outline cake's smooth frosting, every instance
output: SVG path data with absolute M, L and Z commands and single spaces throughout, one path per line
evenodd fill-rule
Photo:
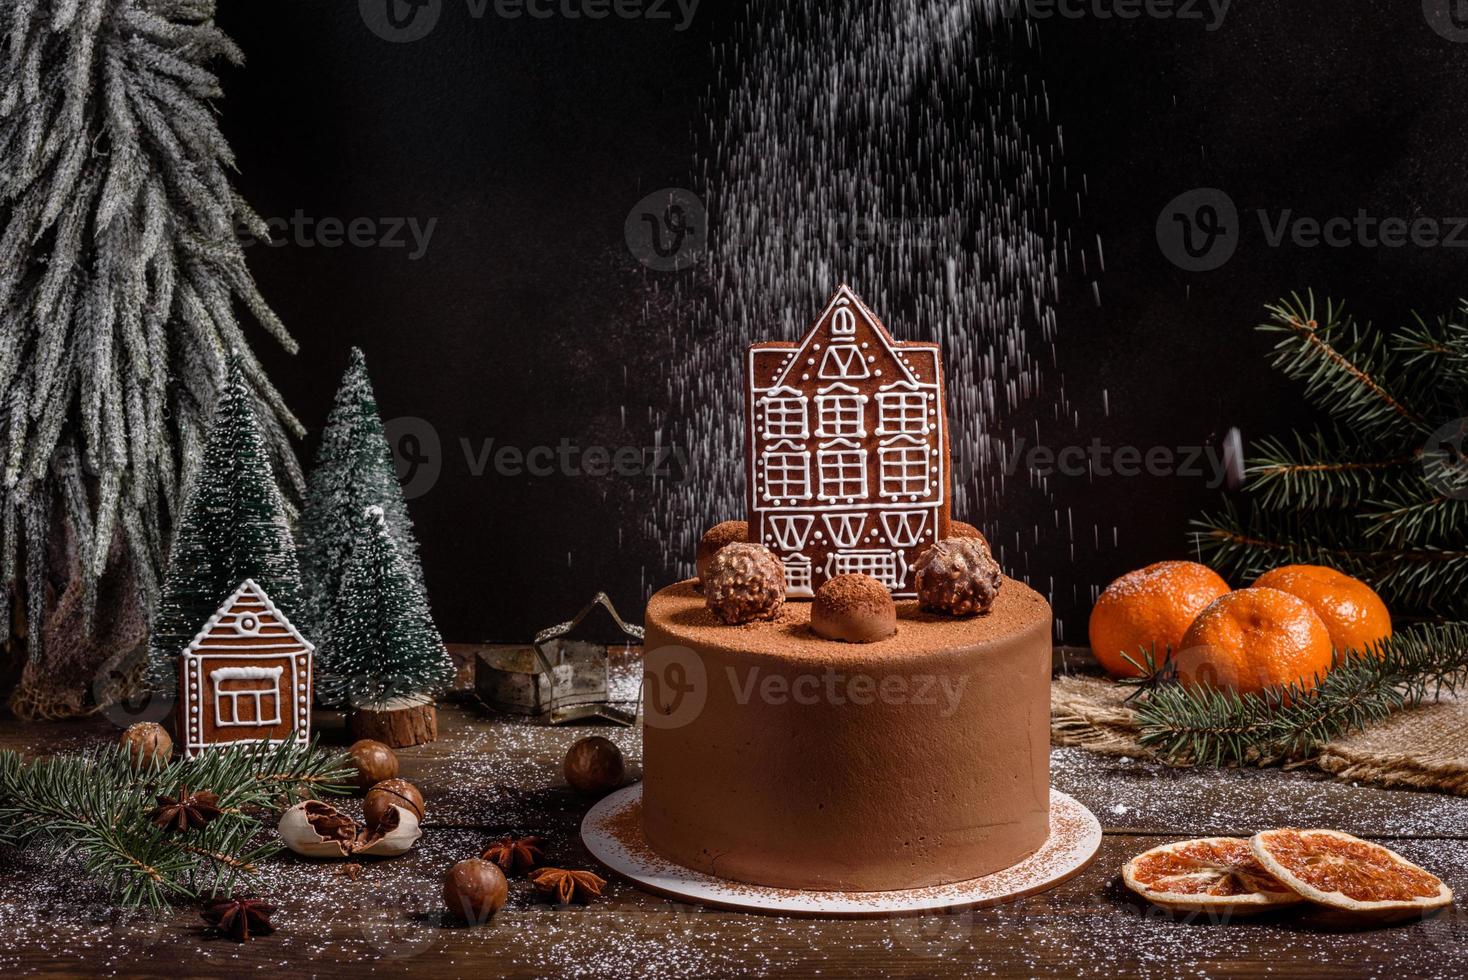
M 865 891 L 921 887 L 978 877 L 1013 865 L 1038 849 L 1048 835 L 1051 611 L 1043 596 L 1007 578 L 990 613 L 961 620 L 920 611 L 915 602 L 899 602 L 897 635 L 869 644 L 850 644 L 821 639 L 809 628 L 809 603 L 787 603 L 777 619 L 732 627 L 720 624 L 688 581 L 653 595 L 646 613 L 647 670 L 643 801 L 646 838 L 659 854 L 686 866 L 732 880 L 789 888 Z

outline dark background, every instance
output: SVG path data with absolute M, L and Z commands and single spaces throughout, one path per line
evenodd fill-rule
M 648 409 L 666 388 L 665 335 L 629 327 L 647 294 L 693 272 L 648 273 L 627 252 L 622 223 L 635 202 L 658 187 L 693 186 L 695 150 L 715 72 L 715 46 L 731 42 L 742 5 L 704 0 L 685 32 L 668 21 L 473 18 L 466 0 L 445 0 L 435 30 L 415 43 L 389 43 L 370 31 L 352 1 L 224 0 L 219 19 L 247 53 L 247 66 L 226 73 L 222 124 L 238 155 L 240 190 L 264 217 L 324 219 L 437 219 L 425 255 L 401 248 L 285 242 L 251 246 L 250 261 L 264 291 L 302 345 L 294 359 L 258 340 L 266 365 L 314 436 L 301 451 L 308 462 L 351 343 L 365 348 L 384 416 L 424 419 L 439 442 L 440 478 L 411 504 L 439 624 L 450 641 L 519 639 L 566 616 L 596 589 L 607 589 L 630 617 L 672 566 L 643 530 L 652 496 L 636 477 L 472 475 L 461 445 L 651 445 Z M 1267 367 L 1268 340 L 1252 331 L 1264 303 L 1298 288 L 1347 299 L 1360 315 L 1384 323 L 1446 310 L 1468 291 L 1468 248 L 1269 246 L 1255 210 L 1314 216 L 1468 216 L 1468 45 L 1439 36 L 1415 0 L 1235 0 L 1218 30 L 1199 20 L 1052 17 L 1036 24 L 1038 45 L 1023 56 L 1047 88 L 1070 168 L 1086 176 L 1078 240 L 1104 242 L 1099 307 L 1086 280 L 1062 284 L 1059 355 L 1068 396 L 1084 415 L 1083 441 L 1166 448 L 1206 444 L 1234 425 L 1249 439 L 1309 421 L 1309 406 Z M 1063 639 L 1081 638 L 1091 590 L 1138 564 L 1188 554 L 1187 521 L 1220 499 L 1207 475 L 1052 479 L 1058 501 L 1117 534 L 1073 555 L 1053 549 L 1031 563 L 1030 578 L 1052 578 Z M 1226 190 L 1242 214 L 1237 254 L 1216 272 L 1184 273 L 1162 255 L 1153 230 L 1166 202 L 1197 186 Z

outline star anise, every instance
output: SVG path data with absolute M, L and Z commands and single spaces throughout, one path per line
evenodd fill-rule
M 175 796 L 161 795 L 157 797 L 158 806 L 149 814 L 149 820 L 169 833 L 201 828 L 221 815 L 217 794 L 206 791 L 194 793 L 185 785 L 178 790 Z
M 537 866 L 544 857 L 540 844 L 542 839 L 534 835 L 517 838 L 506 838 L 489 845 L 481 855 L 481 859 L 495 863 L 505 872 L 517 873 L 529 870 Z
M 546 895 L 554 896 L 560 904 L 568 904 L 573 901 L 588 902 L 593 899 L 600 897 L 606 881 L 593 873 L 555 868 L 543 868 L 535 873 L 531 879 L 536 888 Z
M 202 912 L 203 919 L 237 941 L 242 942 L 255 936 L 270 934 L 275 930 L 268 918 L 275 911 L 275 907 L 249 896 L 232 896 L 225 898 L 217 898 L 207 902 Z

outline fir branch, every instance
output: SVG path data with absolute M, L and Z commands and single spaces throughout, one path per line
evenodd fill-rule
M 1242 512 L 1232 501 L 1226 501 L 1222 512 L 1203 515 L 1191 522 L 1193 540 L 1199 559 L 1214 566 L 1231 579 L 1248 581 L 1281 564 L 1323 564 L 1365 581 L 1380 593 L 1388 606 L 1409 620 L 1443 615 L 1454 619 L 1468 616 L 1468 542 L 1424 542 L 1408 547 L 1394 543 L 1387 535 L 1367 536 L 1362 514 L 1352 511 L 1273 512 L 1254 507 Z
M 1337 432 L 1316 431 L 1308 434 L 1296 434 L 1293 449 L 1280 440 L 1269 436 L 1259 440 L 1245 470 L 1245 490 L 1258 493 L 1260 507 L 1279 510 L 1303 507 L 1339 507 L 1357 503 L 1376 488 L 1377 483 L 1384 475 L 1413 474 L 1420 471 L 1421 451 L 1400 452 L 1384 458 L 1370 447 L 1357 445 Z
M 1424 415 L 1388 388 L 1384 378 L 1392 372 L 1395 352 L 1384 344 L 1379 335 L 1356 324 L 1341 306 L 1327 300 L 1324 322 L 1317 320 L 1313 292 L 1302 299 L 1298 294 L 1266 307 L 1271 318 L 1259 328 L 1266 332 L 1281 332 L 1287 335 L 1275 346 L 1274 366 L 1287 376 L 1304 383 L 1306 395 L 1335 416 L 1344 425 L 1386 439 L 1419 433 L 1427 426 Z
M 100 886 L 124 906 L 162 907 L 170 902 L 195 900 L 232 885 L 237 878 L 253 874 L 259 862 L 280 849 L 273 840 L 261 840 L 262 818 L 308 794 L 347 792 L 350 768 L 345 756 L 287 742 L 266 752 L 252 746 L 227 747 L 139 774 L 126 751 L 113 747 L 75 755 L 26 761 L 16 752 L 0 752 L 0 842 L 39 849 L 61 861 L 77 860 Z M 159 794 L 182 787 L 217 793 L 226 812 L 203 828 L 184 835 L 167 835 L 147 818 Z
M 1313 691 L 1296 685 L 1252 695 L 1208 688 L 1188 688 L 1176 683 L 1152 684 L 1134 704 L 1141 743 L 1170 763 L 1209 766 L 1262 764 L 1306 758 L 1324 744 L 1400 710 L 1441 696 L 1468 682 L 1468 622 L 1418 626 L 1398 632 L 1373 652 L 1347 652 Z

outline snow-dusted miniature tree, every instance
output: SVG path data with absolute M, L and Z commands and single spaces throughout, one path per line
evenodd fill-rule
M 309 481 L 305 507 L 297 528 L 302 576 L 307 595 L 304 622 L 308 634 L 321 638 L 354 544 L 359 535 L 363 511 L 370 506 L 381 506 L 398 554 L 417 588 L 423 587 L 417 544 L 362 352 L 354 347 L 334 402 Z
M 456 671 L 422 596 L 397 548 L 381 507 L 371 506 L 359 517 L 355 542 L 318 652 L 319 690 L 324 701 L 352 709 L 402 698 L 431 698 L 451 682 Z
M 176 686 L 177 659 L 222 603 L 247 578 L 255 580 L 289 618 L 301 608 L 302 593 L 296 553 L 287 511 L 272 471 L 267 442 L 259 426 L 240 357 L 232 356 L 197 471 L 193 475 L 174 539 L 149 644 L 149 684 L 154 690 L 168 692 Z
M 296 346 L 259 293 L 245 263 L 237 229 L 265 238 L 270 232 L 230 186 L 233 153 L 219 130 L 215 100 L 223 96 L 212 62 L 241 63 L 241 51 L 213 24 L 214 0 L 23 0 L 0 4 L 0 361 L 0 540 L 0 593 L 24 584 L 28 594 L 31 656 L 40 657 L 40 637 L 56 628 L 74 635 L 67 649 L 92 649 L 74 634 L 89 618 L 103 572 L 127 575 L 150 607 L 158 597 L 169 517 L 177 514 L 184 471 L 197 450 L 222 373 L 222 350 L 249 350 L 235 312 L 242 307 L 288 350 Z M 245 353 L 246 373 L 269 407 L 260 424 L 276 463 L 301 485 L 285 430 L 301 431 L 253 358 Z M 59 592 L 73 583 L 85 588 L 85 613 L 42 629 L 48 584 Z

